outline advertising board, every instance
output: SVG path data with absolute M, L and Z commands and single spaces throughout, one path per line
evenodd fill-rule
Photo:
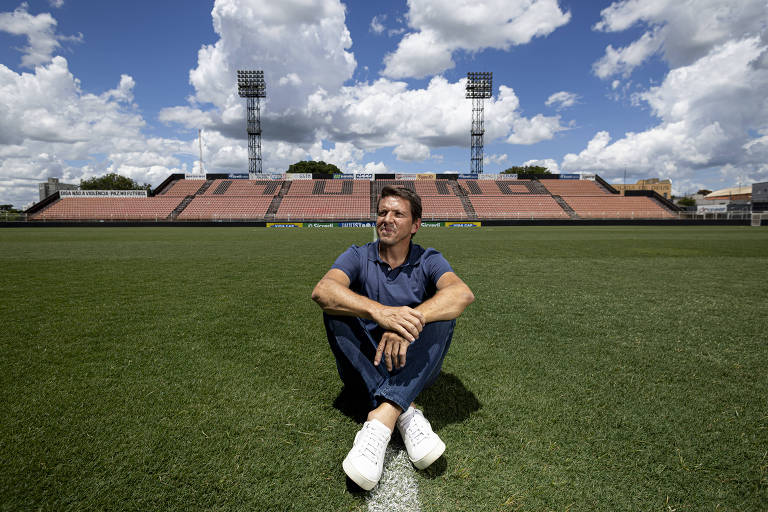
M 477 227 L 481 227 L 481 222 L 477 221 L 466 221 L 462 222 L 445 222 L 445 226 L 448 227 L 471 227 L 469 228 Z
M 303 223 L 287 222 L 269 222 L 265 224 L 267 227 L 284 228 L 298 228 L 303 227 Z

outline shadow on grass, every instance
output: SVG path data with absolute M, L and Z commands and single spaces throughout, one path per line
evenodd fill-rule
M 422 391 L 417 400 L 417 404 L 422 407 L 424 414 L 429 420 L 434 430 L 437 431 L 449 424 L 460 422 L 466 420 L 472 412 L 479 410 L 481 405 L 475 395 L 465 387 L 459 378 L 452 374 L 442 372 L 432 386 Z M 365 422 L 369 410 L 367 397 L 355 392 L 345 386 L 334 401 L 333 407 L 359 423 Z
M 447 425 L 464 421 L 474 412 L 481 408 L 481 404 L 475 395 L 465 387 L 461 380 L 453 374 L 442 372 L 432 386 L 422 391 L 417 400 L 417 404 L 423 408 L 424 415 L 430 422 L 434 430 L 438 431 Z

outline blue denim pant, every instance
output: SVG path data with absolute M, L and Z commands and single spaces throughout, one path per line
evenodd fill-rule
M 384 331 L 378 327 L 370 332 L 361 318 L 347 316 L 335 316 L 323 314 L 324 323 L 331 348 L 336 360 L 338 372 L 345 386 L 352 391 L 368 397 L 372 408 L 376 407 L 386 400 L 394 403 L 406 411 L 421 391 L 432 384 L 440 373 L 443 361 L 450 345 L 456 320 L 432 322 L 426 325 L 417 339 L 409 346 L 406 356 L 406 366 L 388 371 L 383 360 L 377 367 L 373 363 L 375 353 Z

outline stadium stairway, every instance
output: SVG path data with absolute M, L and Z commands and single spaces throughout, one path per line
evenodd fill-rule
M 175 220 L 181 213 L 189 204 L 195 197 L 195 195 L 187 195 L 179 204 L 168 216 L 165 220 Z
M 539 194 L 550 195 L 550 192 L 543 186 L 539 180 L 535 179 L 531 179 L 529 186 L 529 190 L 534 194 Z
M 282 183 L 279 191 L 273 198 L 269 206 L 265 215 L 265 220 L 273 220 L 278 210 L 283 198 L 290 188 L 292 183 L 293 182 L 289 180 L 287 180 Z
M 219 195 L 224 194 L 226 193 L 227 189 L 231 186 L 232 182 L 231 180 L 226 180 L 221 182 L 213 192 L 213 194 Z
M 205 182 L 197 191 L 194 195 L 200 195 L 204 194 L 207 189 L 211 186 L 214 181 L 215 180 L 209 179 L 205 181 Z
M 375 181 L 370 181 L 370 218 L 376 220 L 378 215 L 377 208 L 377 201 L 378 195 Z
M 580 217 L 567 203 L 561 196 L 557 195 L 552 195 L 553 199 L 558 203 L 569 216 L 572 219 L 579 219 Z
M 477 215 L 473 206 L 464 192 L 457 182 L 451 180 L 448 184 L 451 189 L 456 196 L 458 196 L 467 215 L 468 219 L 478 219 Z

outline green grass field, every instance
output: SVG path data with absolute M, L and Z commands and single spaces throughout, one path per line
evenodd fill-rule
M 366 494 L 348 489 L 341 463 L 359 426 L 339 399 L 341 387 L 323 330 L 319 308 L 309 298 L 312 287 L 346 246 L 372 240 L 370 229 L 159 228 L 0 229 L 1 303 L 0 356 L 0 510 L 366 510 Z M 440 380 L 420 398 L 426 414 L 448 446 L 445 457 L 426 472 L 416 473 L 422 510 L 617 511 L 768 511 L 768 229 L 753 227 L 590 227 L 422 228 L 416 241 L 440 249 L 478 297 L 461 318 Z

